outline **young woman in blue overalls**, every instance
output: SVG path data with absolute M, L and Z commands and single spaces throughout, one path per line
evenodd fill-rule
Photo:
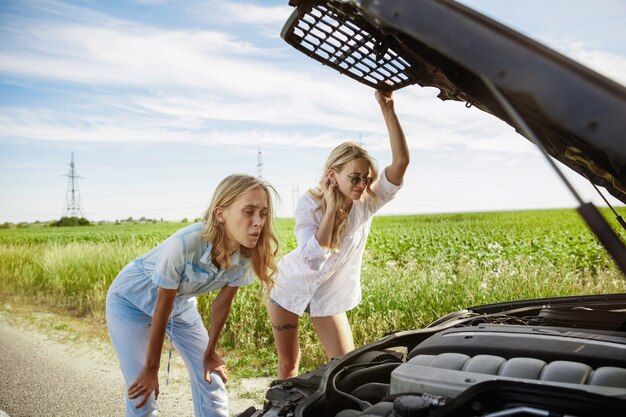
M 227 372 L 223 359 L 217 352 L 216 347 L 238 288 L 252 283 L 255 275 L 259 277 L 263 286 L 271 288 L 276 270 L 277 240 L 272 229 L 271 186 L 256 177 L 244 175 L 233 175 L 224 179 L 218 186 L 203 221 L 181 229 L 153 249 L 129 263 L 118 275 L 107 292 L 106 317 L 110 336 L 119 360 L 127 388 L 126 416 L 157 416 L 157 398 L 159 393 L 158 372 L 165 333 L 186 364 L 190 376 L 195 416 L 228 416 L 228 401 L 225 387 Z M 196 308 L 196 296 L 211 291 L 219 291 L 211 305 L 210 325 L 208 333 Z

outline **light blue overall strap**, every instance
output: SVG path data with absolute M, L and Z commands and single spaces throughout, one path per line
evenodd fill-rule
M 171 314 L 170 317 L 170 333 L 169 337 L 170 341 L 169 346 L 169 350 L 167 366 L 166 385 L 168 385 L 170 372 L 170 368 L 172 353 L 172 347 L 173 333 L 174 327 L 173 314 Z

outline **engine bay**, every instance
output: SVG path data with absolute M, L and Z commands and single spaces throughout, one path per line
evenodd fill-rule
M 276 381 L 268 392 L 266 405 L 261 416 L 332 416 L 336 417 L 395 416 L 562 416 L 622 416 L 626 407 L 626 307 L 623 302 L 601 306 L 588 303 L 558 305 L 526 306 L 505 311 L 488 313 L 465 310 L 421 330 L 396 333 L 328 363 L 317 370 L 286 381 Z

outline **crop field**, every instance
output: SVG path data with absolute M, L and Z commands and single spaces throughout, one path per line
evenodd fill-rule
M 531 211 L 399 216 L 379 216 L 374 219 L 364 258 L 362 273 L 363 302 L 348 314 L 357 346 L 376 339 L 391 331 L 418 328 L 447 313 L 473 305 L 533 298 L 587 294 L 620 293 L 626 291 L 626 281 L 574 210 Z M 39 227 L 0 230 L 0 294 L 7 297 L 18 297 L 28 302 L 61 307 L 74 315 L 93 317 L 96 324 L 103 327 L 104 305 L 108 286 L 125 264 L 146 251 L 186 224 L 180 223 L 148 223 L 144 224 L 115 224 L 69 228 Z M 270 327 L 262 296 L 256 284 L 239 291 L 220 344 L 227 353 L 227 362 L 250 375 L 275 375 L 276 359 Z M 311 369 L 325 360 L 308 317 L 301 320 L 302 370 Z M 275 223 L 281 244 L 281 254 L 294 248 L 293 219 L 277 219 Z M 199 309 L 208 325 L 212 293 L 199 297 Z M 605 216 L 625 241 L 626 235 L 608 210 L 602 210 Z M 620 207 L 620 214 L 626 217 L 626 209 Z

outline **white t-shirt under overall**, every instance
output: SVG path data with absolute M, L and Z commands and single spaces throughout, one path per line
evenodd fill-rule
M 384 170 L 371 187 L 378 199 L 364 193 L 360 200 L 354 201 L 348 217 L 348 226 L 337 252 L 332 252 L 328 249 L 322 248 L 315 237 L 323 217 L 319 201 L 307 192 L 299 200 L 296 208 L 295 219 L 296 223 L 295 231 L 298 247 L 281 259 L 275 286 L 270 295 L 281 307 L 301 316 L 309 305 L 311 317 L 335 315 L 349 310 L 357 306 L 361 300 L 360 274 L 363 254 L 373 215 L 388 202 L 394 198 L 401 185 L 397 186 L 388 181 Z

